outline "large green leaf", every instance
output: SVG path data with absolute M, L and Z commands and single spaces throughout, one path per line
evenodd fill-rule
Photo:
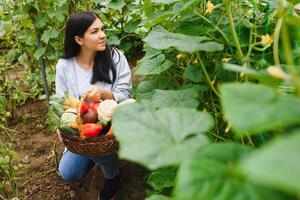
M 159 74 L 164 71 L 166 70 L 173 65 L 173 62 L 170 61 L 166 59 L 164 54 L 160 54 L 147 59 L 144 58 L 138 62 L 136 73 L 138 75 L 144 75 Z
M 161 49 L 166 49 L 172 47 L 174 47 L 181 51 L 186 52 L 192 53 L 198 51 L 205 51 L 210 52 L 219 51 L 223 50 L 223 45 L 215 42 L 211 41 L 211 39 L 205 36 L 190 36 L 182 34 L 169 32 L 162 27 L 161 26 L 157 26 L 152 30 L 144 40 L 150 46 L 154 48 Z
M 226 118 L 236 131 L 236 135 L 242 135 L 247 133 L 252 134 L 259 133 L 263 131 L 272 130 L 279 127 L 284 127 L 300 123 L 300 99 L 292 96 L 284 96 L 280 95 L 273 89 L 266 86 L 247 83 L 243 84 L 230 83 L 222 85 L 221 89 L 222 95 L 222 103 Z
M 202 73 L 202 72 L 199 65 L 189 64 L 188 65 L 184 72 L 183 77 L 185 80 L 189 80 L 197 83 L 200 82 L 202 82 L 204 79 Z
M 161 168 L 152 172 L 149 176 L 147 180 L 147 182 L 150 186 L 156 190 L 161 190 L 165 188 L 175 186 L 175 180 L 177 169 L 176 167 L 169 167 L 165 168 Z
M 199 104 L 199 94 L 196 90 L 192 89 L 184 89 L 180 90 L 155 90 L 152 96 L 152 106 L 156 108 L 171 107 L 177 107 L 196 108 Z
M 209 130 L 213 125 L 213 119 L 209 114 L 200 112 L 193 109 L 181 108 L 165 108 L 157 110 L 151 109 L 151 102 L 141 102 L 139 103 L 123 106 L 117 109 L 113 116 L 114 133 L 120 144 L 120 157 L 140 163 L 151 169 L 156 169 L 164 166 L 175 165 L 188 154 L 197 148 L 208 143 L 207 137 L 202 134 Z
M 155 89 L 173 89 L 174 87 L 174 85 L 171 80 L 168 76 L 157 76 L 150 80 L 142 81 L 138 84 L 136 92 L 137 97 L 140 98 L 144 98 L 148 99 L 152 98 L 152 96 L 154 92 Z
M 145 200 L 171 200 L 173 199 L 166 196 L 160 195 L 153 195 L 149 197 Z
M 131 20 L 125 24 L 124 31 L 128 33 L 134 32 L 137 28 L 141 21 L 140 19 L 133 19 Z
M 241 168 L 244 172 L 248 174 L 249 178 L 260 183 L 268 185 L 296 194 L 300 197 L 300 158 L 299 154 L 300 150 L 300 130 L 298 130 L 285 137 L 279 138 L 273 141 L 267 145 L 263 148 L 252 153 L 253 154 L 246 158 L 241 162 Z
M 205 200 L 264 200 L 268 199 L 277 200 L 284 200 L 286 196 L 283 196 L 279 193 L 263 186 L 257 185 L 248 181 L 243 173 L 238 172 L 237 161 L 248 154 L 252 150 L 248 147 L 237 144 L 229 143 L 217 143 L 199 149 L 191 155 L 187 156 L 186 160 L 184 160 L 180 167 L 178 174 L 178 181 L 175 193 L 176 199 L 185 200 L 194 200 L 198 199 Z

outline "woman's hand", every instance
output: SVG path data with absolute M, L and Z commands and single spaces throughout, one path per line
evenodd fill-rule
M 111 91 L 110 91 L 106 89 L 100 88 L 96 86 L 92 85 L 89 91 L 88 91 L 89 93 L 88 98 L 94 102 L 98 102 L 102 99 L 114 99 L 114 98 Z

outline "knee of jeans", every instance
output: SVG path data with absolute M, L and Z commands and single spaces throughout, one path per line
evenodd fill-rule
M 81 180 L 81 178 L 79 174 L 80 173 L 76 173 L 71 170 L 61 166 L 60 164 L 59 169 L 59 171 L 60 175 L 64 181 L 71 182 L 76 182 Z

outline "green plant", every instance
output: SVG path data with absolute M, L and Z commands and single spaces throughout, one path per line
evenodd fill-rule
M 8 137 L 6 138 L 8 142 L 4 143 L 1 139 L 0 142 L 0 198 L 3 199 L 9 199 L 13 197 L 17 197 L 18 195 L 18 188 L 16 174 L 15 174 L 18 169 L 23 166 L 18 162 L 19 157 L 18 157 L 17 153 L 12 150 L 12 142 L 7 128 L 2 125 L 0 125 L 0 131 Z
M 143 78 L 137 87 L 135 94 L 140 103 L 117 109 L 113 117 L 113 124 L 116 136 L 120 143 L 120 157 L 140 163 L 157 174 L 166 167 L 179 168 L 177 172 L 149 178 L 148 182 L 156 191 L 146 199 L 177 199 L 183 200 L 208 199 L 299 199 L 299 173 L 300 161 L 297 155 L 299 151 L 299 124 L 300 104 L 298 86 L 300 78 L 297 45 L 299 38 L 299 15 L 295 13 L 296 2 L 280 1 L 265 1 L 260 4 L 255 1 L 203 1 L 199 0 L 187 1 L 172 1 L 150 0 L 144 2 L 144 10 L 147 18 L 141 23 L 150 30 L 145 39 L 145 57 L 139 61 L 135 72 Z M 166 193 L 167 187 L 171 191 Z

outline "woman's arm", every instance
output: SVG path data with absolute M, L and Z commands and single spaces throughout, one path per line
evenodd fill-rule
M 117 65 L 116 64 L 117 73 L 117 77 L 115 82 L 113 85 L 112 94 L 117 102 L 120 102 L 127 99 L 131 97 L 131 90 L 132 86 L 131 77 L 131 71 L 126 58 L 122 52 L 119 52 L 120 56 L 120 59 Z
M 65 79 L 65 78 L 63 71 L 63 67 L 67 64 L 61 59 L 60 59 L 57 64 L 56 67 L 55 85 L 55 89 L 56 95 L 60 96 L 64 96 L 64 93 L 67 92 L 67 85 Z

